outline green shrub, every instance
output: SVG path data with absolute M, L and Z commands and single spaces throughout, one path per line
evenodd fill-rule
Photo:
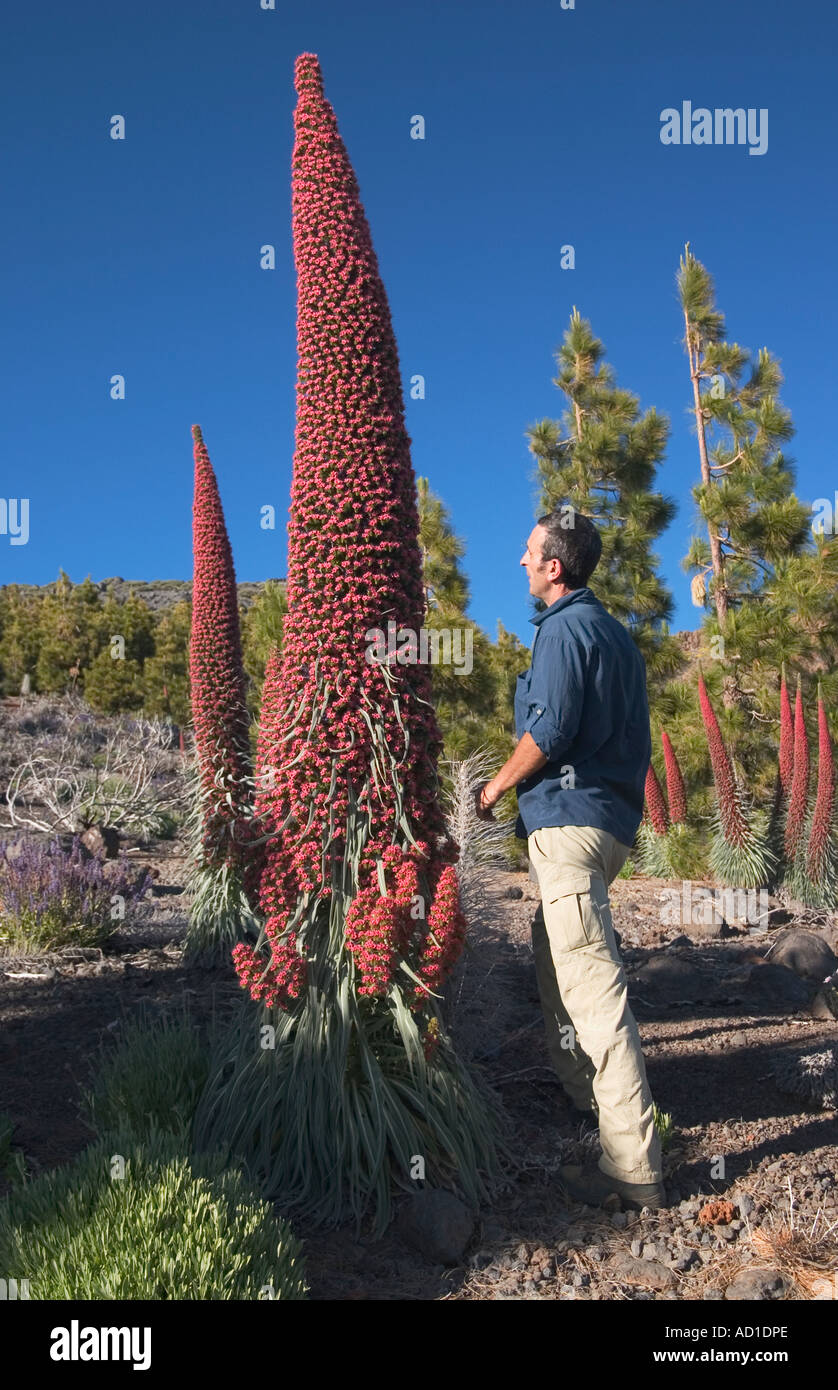
M 121 1130 L 130 1132 L 142 1140 L 156 1129 L 179 1137 L 187 1149 L 193 1114 L 208 1074 L 208 1046 L 185 1009 L 180 1019 L 164 1014 L 153 1019 L 143 1009 L 137 1019 L 124 1022 L 116 1049 L 104 1052 L 93 1087 L 84 1094 L 91 1125 L 99 1137 Z
M 155 838 L 163 840 L 173 840 L 176 836 L 180 827 L 182 817 L 177 814 L 162 810 L 157 816 L 153 833 Z
M 154 1134 L 140 1146 L 129 1135 L 95 1143 L 70 1165 L 29 1182 L 0 1201 L 0 1267 L 8 1278 L 29 1279 L 32 1300 L 246 1300 L 263 1298 L 304 1299 L 307 1291 L 300 1246 L 288 1227 L 239 1172 L 226 1170 L 223 1153 L 191 1161 L 178 1152 L 178 1141 L 171 1135 Z

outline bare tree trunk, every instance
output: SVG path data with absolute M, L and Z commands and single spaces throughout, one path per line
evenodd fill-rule
M 710 485 L 712 481 L 706 442 L 706 431 L 699 385 L 699 358 L 698 347 L 693 345 L 693 331 L 685 310 L 686 339 L 693 391 L 702 480 L 705 486 Z M 724 630 L 728 611 L 728 598 L 725 582 L 724 558 L 720 542 L 708 522 L 708 532 L 714 584 L 714 598 L 720 627 Z

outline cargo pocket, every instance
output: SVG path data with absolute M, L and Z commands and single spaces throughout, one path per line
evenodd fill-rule
M 570 951 L 603 943 L 606 936 L 601 904 L 604 887 L 602 879 L 595 875 L 581 874 L 551 884 L 545 893 L 545 917 L 551 932 L 555 934 L 560 949 Z

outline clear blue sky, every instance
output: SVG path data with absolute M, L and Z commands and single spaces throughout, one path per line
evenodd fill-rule
M 358 179 L 391 306 L 403 372 L 414 468 L 442 496 L 466 545 L 473 617 L 493 633 L 498 618 L 530 643 L 528 588 L 518 563 L 537 497 L 525 428 L 562 409 L 554 358 L 574 303 L 591 320 L 622 385 L 670 416 L 673 431 L 660 483 L 681 508 L 659 548 L 663 572 L 677 595 L 677 628 L 698 625 L 680 563 L 694 519 L 690 492 L 698 467 L 675 276 L 685 239 L 713 273 L 732 339 L 779 354 L 786 378 L 783 400 L 793 413 L 799 494 L 809 502 L 838 488 L 834 434 L 836 183 L 835 71 L 838 28 L 833 1 L 712 0 L 697 7 L 667 0 L 578 0 L 571 11 L 555 0 L 432 0 L 417 6 L 382 0 L 308 0 L 263 11 L 258 0 L 150 0 L 112 4 L 47 2 L 6 9 L 1 94 L 3 131 L 1 496 L 30 498 L 30 540 L 21 547 L 0 536 L 0 582 L 48 583 L 62 566 L 72 577 L 187 578 L 191 576 L 192 423 L 200 423 L 220 482 L 239 580 L 285 574 L 285 533 L 294 440 L 295 288 L 289 217 L 294 58 L 315 51 Z M 695 106 L 768 108 L 768 152 L 752 157 L 745 146 L 663 146 L 659 113 L 686 100 Z M 426 377 L 427 399 L 410 401 L 406 383 L 414 372 Z M 276 244 L 277 270 L 259 269 L 259 246 Z M 409 120 L 419 112 L 428 123 L 424 142 L 409 139 Z M 258 525 L 265 502 L 278 509 L 275 533 Z M 112 114 L 126 117 L 126 141 L 108 137 Z M 559 247 L 576 246 L 576 270 L 560 269 Z M 126 377 L 126 400 L 108 398 L 113 373 Z

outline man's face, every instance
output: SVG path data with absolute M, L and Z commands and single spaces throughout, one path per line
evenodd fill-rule
M 555 597 L 555 586 L 561 567 L 559 560 L 544 561 L 542 557 L 543 547 L 546 537 L 546 530 L 542 525 L 536 525 L 529 536 L 526 549 L 520 563 L 527 571 L 530 593 L 535 597 L 551 602 Z

